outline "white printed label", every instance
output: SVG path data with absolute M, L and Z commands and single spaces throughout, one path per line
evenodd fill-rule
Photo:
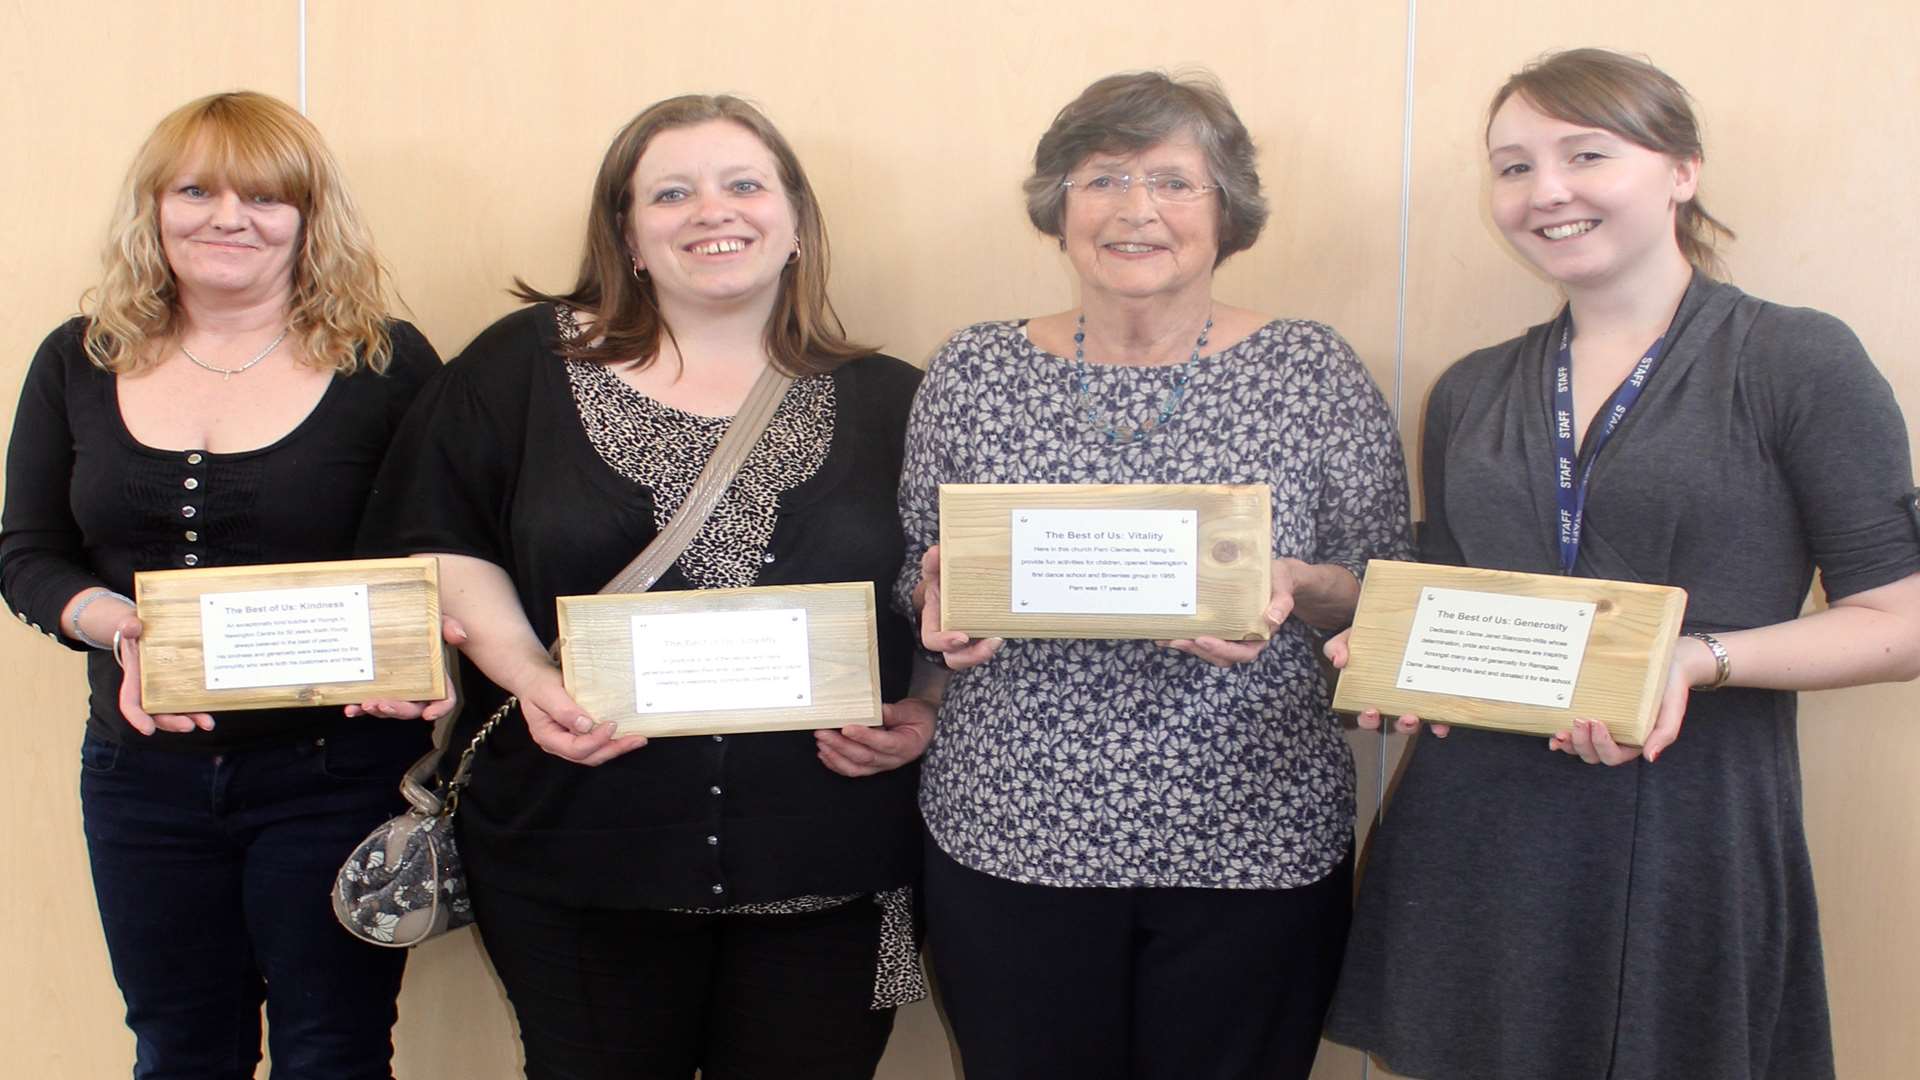
M 1018 509 L 1011 511 L 1011 612 L 1019 613 L 1194 615 L 1197 598 L 1197 512 L 1192 510 L 1138 510 Z
M 740 710 L 809 706 L 812 700 L 806 611 L 802 608 L 758 611 L 670 613 L 632 616 L 632 633 L 636 709 L 640 714 Z
M 1473 591 L 1423 587 L 1397 684 L 1398 688 L 1559 708 L 1570 708 L 1594 613 L 1592 602 L 1564 601 Z
M 346 683 L 372 680 L 375 676 L 367 585 L 353 585 L 203 594 L 200 600 L 205 689 L 212 690 Z

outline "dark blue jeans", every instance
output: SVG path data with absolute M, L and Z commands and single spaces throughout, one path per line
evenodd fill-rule
M 280 746 L 208 756 L 159 751 L 87 737 L 82 748 L 82 802 L 92 873 L 112 966 L 137 1042 L 135 1080 L 238 1080 L 253 1077 L 260 1057 L 261 1007 L 265 1002 L 274 1080 L 390 1079 L 391 1032 L 406 953 L 361 943 L 334 922 L 329 887 L 345 856 L 375 825 L 402 809 L 395 786 L 420 735 L 392 727 L 370 728 Z

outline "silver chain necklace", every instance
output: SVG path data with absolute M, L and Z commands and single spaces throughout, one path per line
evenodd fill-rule
M 200 359 L 181 342 L 178 346 L 181 352 L 195 365 L 210 372 L 221 374 L 224 382 L 230 380 L 233 375 L 243 373 L 255 366 L 267 357 L 282 343 L 290 328 L 284 328 L 279 335 L 254 357 L 238 367 L 225 368 L 210 364 Z

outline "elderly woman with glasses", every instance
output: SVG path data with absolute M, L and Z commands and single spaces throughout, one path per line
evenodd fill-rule
M 1078 277 L 1079 306 L 1035 319 L 975 324 L 944 344 L 920 389 L 909 428 L 900 500 L 911 557 L 894 599 L 921 619 L 923 644 L 955 669 L 923 773 L 920 803 L 928 828 L 926 891 L 934 963 L 967 1073 L 998 1078 L 1307 1076 L 1348 926 L 1355 771 L 1315 655 L 1318 634 L 1350 619 L 1366 560 L 1407 555 L 1406 479 L 1393 416 L 1349 345 L 1327 326 L 1230 307 L 1213 297 L 1214 268 L 1255 241 L 1266 217 L 1249 133 L 1212 80 L 1141 72 L 1101 78 L 1065 107 L 1039 142 L 1026 192 L 1033 224 L 1060 242 Z M 973 640 L 939 627 L 938 485 L 943 482 L 1262 483 L 1272 486 L 1272 582 L 1269 641 Z

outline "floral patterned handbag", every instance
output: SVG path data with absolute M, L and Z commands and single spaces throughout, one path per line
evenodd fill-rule
M 444 752 L 444 741 L 436 731 L 436 748 L 416 763 L 403 780 L 401 790 L 411 805 L 409 811 L 380 824 L 351 854 L 337 875 L 331 895 L 336 918 L 354 936 L 376 945 L 408 948 L 473 921 L 464 868 L 453 834 L 453 819 L 462 789 L 466 786 L 475 752 L 518 703 L 510 696 L 479 730 L 464 751 L 455 773 L 437 793 L 422 782 L 432 777 Z M 443 717 L 441 723 L 451 728 L 451 717 Z

